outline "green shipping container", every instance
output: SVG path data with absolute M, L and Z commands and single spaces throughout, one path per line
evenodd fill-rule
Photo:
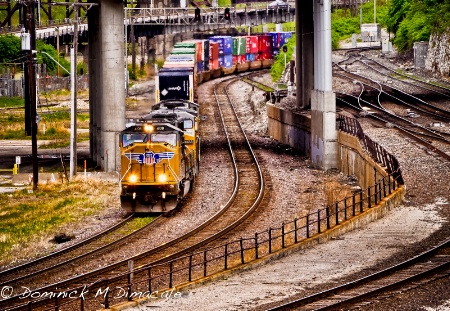
M 174 48 L 194 48 L 196 47 L 196 43 L 194 42 L 179 42 L 174 45 Z
M 246 38 L 244 37 L 233 37 L 232 50 L 232 54 L 235 55 L 245 55 L 246 53 Z
M 196 55 L 196 49 L 194 48 L 182 48 L 176 47 L 172 50 L 171 54 L 178 54 L 176 55 L 185 54 Z

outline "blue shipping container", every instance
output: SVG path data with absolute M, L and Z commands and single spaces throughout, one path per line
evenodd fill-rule
M 226 55 L 224 55 L 224 65 L 223 67 L 227 68 L 231 68 L 233 66 L 232 55 L 230 54 Z
M 215 37 L 211 37 L 208 39 L 212 42 L 218 42 L 219 44 L 219 55 L 223 55 L 232 54 L 232 37 L 230 36 L 213 36 Z
M 280 33 L 280 48 L 288 42 L 291 37 L 292 39 L 292 33 L 290 32 L 284 32 Z

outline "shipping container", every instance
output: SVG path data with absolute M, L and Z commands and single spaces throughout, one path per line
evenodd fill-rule
M 292 33 L 290 32 L 280 32 L 280 48 L 286 44 L 287 44 L 290 38 L 292 38 Z
M 218 42 L 219 44 L 219 54 L 221 55 L 225 55 L 232 54 L 232 42 L 233 40 L 231 36 L 215 36 L 209 38 L 210 42 Z
M 262 53 L 258 53 L 258 60 L 266 60 L 274 58 L 272 56 L 272 52 L 260 52 Z
M 280 46 L 280 33 L 276 32 L 270 32 L 266 34 L 270 36 L 271 36 L 273 44 L 273 48 L 278 48 L 279 50 Z
M 191 101 L 195 100 L 194 99 L 194 70 L 191 68 L 165 68 L 163 67 L 158 73 L 155 78 L 155 94 L 156 98 L 155 102 L 158 103 L 162 100 L 173 99 L 183 99 Z
M 233 55 L 232 58 L 232 63 L 235 64 L 241 64 L 246 62 L 246 55 Z
M 177 55 L 184 54 L 192 55 L 196 55 L 196 48 L 173 48 L 171 54 Z
M 259 54 L 255 53 L 257 54 L 253 53 L 251 54 L 249 53 L 248 53 L 244 56 L 246 56 L 246 61 L 252 62 L 258 59 L 257 56 Z
M 195 42 L 191 41 L 182 41 L 184 42 L 179 42 L 174 45 L 174 48 L 195 48 Z
M 226 68 L 231 68 L 233 65 L 232 57 L 234 57 L 230 54 L 226 55 L 224 55 L 223 60 L 223 67 Z
M 272 53 L 273 45 L 273 41 L 272 36 L 266 35 L 260 35 L 262 36 L 258 36 L 258 41 L 259 53 Z
M 254 54 L 258 53 L 258 37 L 256 36 L 246 36 L 246 54 Z
M 211 40 L 209 45 L 210 47 L 210 52 L 209 54 L 210 60 L 217 60 L 219 56 L 219 43 L 217 42 L 211 42 Z
M 233 37 L 232 40 L 232 55 L 245 55 L 246 51 L 246 37 Z
M 183 54 L 175 55 L 172 54 L 167 57 L 165 62 L 164 63 L 163 68 L 181 68 L 179 67 L 188 68 L 194 68 L 195 64 L 195 60 L 194 55 Z

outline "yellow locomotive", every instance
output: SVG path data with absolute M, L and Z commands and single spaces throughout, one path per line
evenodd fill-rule
M 200 140 L 198 134 L 198 106 L 194 103 L 182 100 L 169 100 L 160 102 L 151 113 L 128 125 L 126 129 L 120 133 L 121 165 L 121 193 L 120 197 L 122 208 L 130 212 L 145 213 L 158 213 L 165 212 L 175 209 L 178 203 L 191 189 L 198 171 L 200 158 Z

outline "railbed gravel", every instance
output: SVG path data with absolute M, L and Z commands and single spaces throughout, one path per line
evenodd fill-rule
M 403 204 L 381 219 L 330 241 L 251 270 L 225 276 L 202 286 L 195 285 L 182 290 L 182 299 L 155 299 L 131 310 L 144 310 L 150 308 L 161 308 L 165 310 L 265 310 L 281 300 L 298 298 L 367 275 L 411 257 L 450 237 L 449 219 L 450 215 L 448 175 L 450 171 L 449 164 L 432 156 L 416 143 L 406 138 L 390 128 L 377 125 L 364 118 L 358 118 L 365 133 L 397 157 L 401 165 L 407 191 Z M 246 233 L 251 235 L 253 230 L 286 220 L 286 216 L 292 216 L 292 211 L 288 211 L 286 200 L 304 200 L 297 191 L 292 190 L 300 184 L 313 184 L 314 178 L 320 176 L 321 183 L 329 177 L 323 172 L 309 168 L 309 175 L 295 174 L 308 166 L 308 160 L 294 153 L 284 146 L 278 145 L 268 148 L 272 143 L 261 128 L 255 127 L 253 115 L 259 114 L 252 107 L 245 108 L 246 99 L 241 91 L 249 89 L 240 84 L 234 88 L 242 99 L 239 103 L 239 112 L 250 134 L 250 138 L 266 172 L 270 172 L 273 188 L 270 208 L 259 214 L 245 232 L 235 232 L 233 238 Z M 395 293 L 387 299 L 381 299 L 358 310 L 450 310 L 450 278 L 446 277 L 440 281 L 418 287 L 405 293 Z M 341 177 L 337 174 L 333 177 L 342 184 L 346 183 L 345 176 Z M 292 99 L 288 99 L 280 106 L 293 107 Z M 341 84 L 342 87 L 355 91 L 355 85 Z M 250 96 L 259 98 L 252 105 L 257 105 L 260 97 L 256 91 Z M 392 66 L 393 60 L 383 59 Z M 276 149 L 285 149 L 278 154 Z
M 366 133 L 399 159 L 406 184 L 407 192 L 403 205 L 394 210 L 384 218 L 329 242 L 270 263 L 262 267 L 214 281 L 204 286 L 193 287 L 184 291 L 181 299 L 157 299 L 130 310 L 145 310 L 153 307 L 168 310 L 236 310 L 263 309 L 272 303 L 291 297 L 303 296 L 321 289 L 357 278 L 410 257 L 449 237 L 450 231 L 448 224 L 450 214 L 449 203 L 448 165 L 432 157 L 415 143 L 406 139 L 391 129 L 375 126 L 366 119 L 359 118 Z M 275 143 L 266 133 L 265 106 L 262 94 L 256 91 L 249 95 L 249 87 L 237 83 L 232 91 L 244 99 L 237 100 L 239 113 L 266 174 L 270 175 L 272 187 L 269 208 L 256 212 L 251 223 L 246 223 L 245 228 L 230 235 L 229 239 L 252 234 L 256 231 L 291 220 L 296 212 L 302 214 L 302 210 L 291 210 L 300 201 L 308 208 L 313 209 L 322 206 L 318 199 L 325 203 L 324 189 L 327 181 L 344 188 L 351 185 L 346 176 L 336 172 L 325 172 L 311 168 L 309 160 L 283 145 Z M 224 181 L 230 174 L 227 167 L 217 168 L 215 146 L 222 143 L 204 136 L 203 140 L 207 148 L 203 150 L 201 172 L 193 194 L 182 210 L 169 220 L 165 228 L 159 228 L 152 237 L 157 245 L 157 238 L 169 238 L 168 232 L 179 233 L 181 229 L 198 223 L 206 218 L 205 214 L 218 207 L 211 197 L 227 193 L 223 188 Z M 366 310 L 450 310 L 449 278 L 443 281 L 393 296 L 369 306 Z M 212 102 L 205 90 L 209 82 L 199 88 L 201 112 L 209 121 L 216 118 L 211 107 L 202 101 Z M 202 135 L 222 133 L 218 127 L 207 128 L 202 124 Z M 303 194 L 300 189 L 307 190 Z

